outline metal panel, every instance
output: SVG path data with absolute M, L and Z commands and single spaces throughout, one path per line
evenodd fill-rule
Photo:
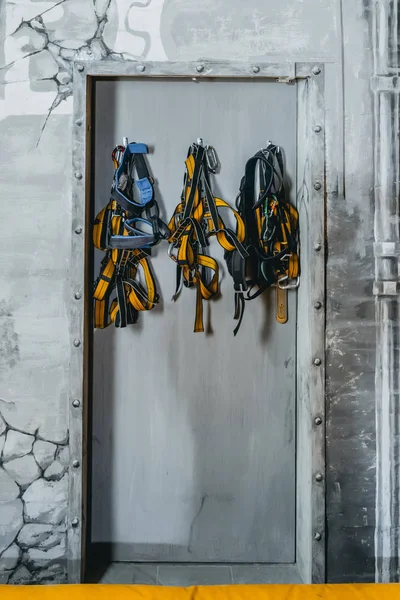
M 143 63 L 110 61 L 106 62 L 82 62 L 80 66 L 84 66 L 88 75 L 107 77 L 139 76 L 146 77 L 182 77 L 195 76 L 199 78 L 210 77 L 218 78 L 227 77 L 260 78 L 295 79 L 295 65 L 291 62 L 267 63 L 258 61 L 252 64 L 244 62 L 199 61 L 195 62 L 147 62 Z
M 399 383 L 400 377 L 399 360 L 400 268 L 399 255 L 400 169 L 399 165 L 400 147 L 399 119 L 400 115 L 399 80 L 400 67 L 398 19 L 399 2 L 388 1 L 380 4 L 374 2 L 373 13 L 374 31 L 372 36 L 374 60 L 374 75 L 371 82 L 374 93 L 374 196 L 375 206 L 374 237 L 375 273 L 374 292 L 376 296 L 375 315 L 376 325 L 376 367 L 375 376 L 376 412 L 376 504 L 375 555 L 375 581 L 379 583 L 398 582 L 400 554 L 399 543 L 400 516 L 398 491 L 400 482 L 399 471 Z
M 85 271 L 86 209 L 85 198 L 90 177 L 89 170 L 90 165 L 86 161 L 87 127 L 89 127 L 86 117 L 88 88 L 86 75 L 82 75 L 82 70 L 75 68 L 75 79 L 80 83 L 75 87 L 74 100 L 73 148 L 72 164 L 73 178 L 72 201 L 72 241 L 70 269 L 70 334 L 72 350 L 71 354 L 69 414 L 70 448 L 71 457 L 75 466 L 70 469 L 68 513 L 68 580 L 72 583 L 79 582 L 81 578 L 82 557 L 83 553 L 82 538 L 85 532 L 82 523 L 86 515 L 82 508 L 86 499 L 82 494 L 82 474 L 81 467 L 83 460 L 86 441 L 83 428 L 82 409 L 87 407 L 87 397 L 84 399 L 85 383 L 85 371 L 88 367 L 88 341 L 84 334 L 85 324 L 84 320 L 85 292 Z
M 303 582 L 323 580 L 325 563 L 324 544 L 316 544 L 312 542 L 313 533 L 324 520 L 325 500 L 321 495 L 322 485 L 317 489 L 317 493 L 311 494 L 309 504 L 307 499 L 311 486 L 318 484 L 311 475 L 319 465 L 322 475 L 324 471 L 324 405 L 323 381 L 301 378 L 301 364 L 308 368 L 308 359 L 311 355 L 310 346 L 302 343 L 301 332 L 305 334 L 304 341 L 311 332 L 318 345 L 324 337 L 324 329 L 321 323 L 314 329 L 315 320 L 301 319 L 303 326 L 298 329 L 300 351 L 303 361 L 298 361 L 297 392 L 302 398 L 299 403 L 297 433 L 298 438 L 297 449 L 297 511 L 304 501 L 306 518 L 297 518 L 297 558 Z M 78 63 L 74 73 L 74 173 L 85 165 L 84 147 L 88 152 L 91 125 L 90 114 L 90 84 L 87 88 L 86 74 L 102 75 L 134 75 L 135 63 L 130 64 L 114 61 L 97 63 Z M 304 151 L 298 155 L 297 193 L 306 186 L 308 190 L 311 182 L 309 133 L 310 115 L 314 115 L 315 103 L 319 101 L 319 108 L 323 107 L 323 88 L 316 94 L 310 94 L 308 78 L 312 77 L 315 65 L 308 63 L 296 63 L 295 74 L 298 81 L 298 148 Z M 78 469 L 70 487 L 69 578 L 71 582 L 80 580 L 80 565 L 85 549 L 81 545 L 81 524 L 76 514 L 82 512 L 82 534 L 85 526 L 86 476 Z M 87 401 L 82 413 L 81 407 L 83 392 L 87 393 L 87 379 L 84 387 L 84 377 L 83 353 L 77 353 L 76 368 L 71 369 L 71 450 L 76 458 L 81 457 L 84 465 L 88 447 L 84 438 L 87 425 Z M 74 214 L 73 230 L 76 236 L 82 235 L 83 203 L 90 204 L 90 165 L 86 164 L 85 187 L 80 179 L 75 179 L 73 208 Z M 305 308 L 307 316 L 313 305 L 313 298 L 322 291 L 322 310 L 319 314 L 324 322 L 324 276 L 317 279 L 313 278 L 300 288 L 300 292 L 308 286 L 309 293 L 303 293 L 303 300 L 299 300 L 299 309 Z M 83 283 L 84 262 L 88 260 L 88 249 L 84 252 L 84 244 L 73 239 L 72 260 L 75 283 Z M 195 65 L 174 63 L 172 71 L 164 70 L 166 65 L 162 63 L 156 70 L 160 76 L 190 76 Z M 73 335 L 84 332 L 81 326 L 84 315 L 83 303 L 77 303 L 71 292 L 72 316 L 77 318 Z M 230 72 L 230 63 L 222 68 L 226 76 L 237 75 L 244 77 L 255 65 L 233 64 L 234 72 Z M 310 420 L 314 412 L 319 410 L 321 415 L 322 427 L 314 438 L 310 434 Z M 320 136 L 321 146 L 315 149 L 318 164 L 323 164 L 323 136 Z M 285 81 L 288 76 L 288 70 L 274 74 L 278 80 Z M 310 443 L 317 456 L 316 463 L 312 465 Z M 324 224 L 319 217 L 317 230 L 323 231 Z M 307 398 L 311 389 L 313 401 L 310 406 Z M 88 356 L 89 344 L 85 342 L 85 360 Z M 86 309 L 90 308 L 90 296 L 85 299 Z M 71 523 L 74 518 L 78 519 L 76 528 L 72 528 Z M 105 489 L 109 489 L 110 481 L 105 481 Z M 135 80 L 144 75 L 138 71 Z M 308 443 L 301 443 L 301 434 L 305 442 L 308 438 Z M 88 83 L 93 82 L 93 77 L 88 77 Z M 305 244 L 304 230 L 301 238 Z M 85 321 L 90 321 L 86 312 Z M 85 116 L 85 105 L 89 113 Z M 109 341 L 104 337 L 104 344 Z M 107 414 L 102 417 L 107 421 Z
M 301 251 L 301 283 L 298 294 L 297 371 L 297 404 L 298 434 L 297 475 L 298 479 L 297 512 L 297 554 L 302 580 L 316 583 L 325 582 L 325 409 L 324 404 L 325 384 L 325 189 L 324 148 L 325 144 L 324 85 L 324 70 L 322 65 L 314 65 L 309 79 L 298 84 L 298 112 L 299 118 L 298 141 L 298 204 L 300 219 Z
M 295 558 L 295 293 L 290 295 L 290 321 L 285 327 L 275 323 L 273 294 L 249 304 L 239 336 L 233 339 L 233 296 L 231 279 L 224 273 L 221 299 L 210 305 L 208 335 L 193 334 L 194 294 L 185 289 L 176 304 L 170 301 L 175 285 L 175 268 L 162 245 L 153 254 L 153 263 L 163 296 L 162 307 L 141 316 L 138 327 L 94 333 L 94 386 L 93 541 L 114 543 L 115 559 L 190 561 L 293 562 Z M 96 83 L 96 137 L 95 194 L 98 209 L 107 202 L 112 168 L 108 150 L 125 135 L 148 143 L 152 150 L 149 161 L 157 181 L 157 189 L 164 215 L 171 215 L 180 198 L 184 161 L 189 143 L 200 135 L 215 146 L 223 164 L 214 189 L 233 204 L 246 159 L 270 138 L 285 148 L 290 178 L 295 178 L 296 116 L 296 87 L 261 81 L 180 81 L 143 80 Z M 214 243 L 211 252 L 224 265 L 222 250 Z

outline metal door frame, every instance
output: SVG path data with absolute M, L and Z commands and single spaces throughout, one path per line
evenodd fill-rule
M 72 352 L 70 371 L 69 420 L 71 464 L 69 479 L 68 518 L 68 578 L 71 583 L 78 583 L 83 579 L 86 558 L 88 479 L 88 427 L 91 402 L 91 385 L 93 332 L 92 328 L 91 267 L 92 244 L 91 235 L 93 172 L 91 148 L 94 117 L 94 82 L 99 79 L 133 78 L 208 79 L 272 80 L 297 86 L 297 165 L 296 186 L 300 217 L 302 278 L 298 294 L 297 327 L 296 434 L 296 562 L 304 583 L 321 583 L 325 580 L 325 280 L 326 230 L 325 109 L 324 100 L 325 76 L 324 65 L 320 63 L 260 62 L 134 62 L 104 61 L 76 62 L 74 66 L 74 92 L 72 165 L 73 171 L 69 317 Z

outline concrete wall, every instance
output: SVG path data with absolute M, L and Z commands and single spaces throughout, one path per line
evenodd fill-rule
M 387 324 L 393 324 L 395 299 L 386 311 L 372 293 L 375 274 L 374 242 L 374 188 L 394 197 L 398 188 L 388 186 L 374 180 L 373 164 L 384 172 L 388 153 L 374 154 L 374 131 L 380 120 L 370 82 L 372 74 L 391 75 L 397 67 L 397 3 L 392 0 L 357 0 L 342 3 L 338 0 L 250 0 L 233 4 L 231 0 L 75 0 L 0 0 L 0 108 L 2 216 L 1 222 L 0 363 L 0 582 L 66 581 L 65 522 L 68 480 L 68 374 L 72 341 L 67 314 L 72 295 L 68 282 L 71 221 L 71 159 L 72 61 L 77 59 L 182 60 L 206 58 L 254 60 L 258 58 L 326 62 L 331 83 L 327 93 L 327 166 L 336 185 L 327 190 L 328 211 L 327 320 L 327 497 L 328 501 L 327 574 L 330 581 L 374 580 L 395 577 L 398 551 L 391 534 L 399 524 L 391 522 L 392 505 L 388 506 L 382 520 L 379 508 L 376 530 L 375 496 L 393 491 L 394 470 L 384 471 L 389 456 L 392 467 L 397 465 L 390 448 L 397 431 L 389 428 L 389 436 L 381 438 L 382 415 L 396 414 L 396 339 Z M 373 60 L 373 48 L 392 48 L 386 71 Z M 387 331 L 380 339 L 377 362 L 375 346 L 377 320 L 378 332 Z M 383 113 L 389 120 L 396 102 L 389 102 Z M 397 219 L 396 208 L 383 206 Z M 379 351 L 391 348 L 390 357 Z M 389 156 L 397 156 L 394 144 Z M 374 536 L 379 550 L 376 560 Z

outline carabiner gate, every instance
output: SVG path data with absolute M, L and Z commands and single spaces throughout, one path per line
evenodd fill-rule
M 206 146 L 206 160 L 209 171 L 215 174 L 219 166 L 219 163 L 217 154 L 215 148 L 211 146 Z

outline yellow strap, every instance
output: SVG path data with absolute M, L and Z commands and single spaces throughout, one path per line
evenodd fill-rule
M 115 265 L 112 259 L 110 259 L 100 273 L 99 279 L 94 292 L 94 300 L 103 300 L 110 284 L 115 270 Z
M 101 246 L 101 241 L 100 243 L 102 231 L 103 229 L 104 219 L 108 206 L 100 211 L 96 217 L 95 222 L 93 229 L 93 241 L 94 245 L 97 249 L 104 250 Z
M 108 213 L 113 212 L 116 208 L 117 204 L 115 200 L 110 200 L 110 202 L 100 211 L 96 217 L 94 222 L 93 233 L 93 242 L 95 247 L 100 250 L 106 251 L 108 249 L 101 245 L 101 239 L 105 225 L 108 221 Z M 118 233 L 113 226 L 113 234 Z M 114 221 L 115 216 L 112 220 Z
M 288 277 L 292 279 L 298 278 L 299 274 L 299 258 L 297 254 L 292 254 L 289 260 L 289 264 L 287 272 Z
M 204 332 L 203 317 L 203 304 L 202 302 L 203 300 L 201 292 L 200 293 L 199 283 L 197 284 L 196 301 L 196 308 L 195 319 L 194 332 Z
M 144 272 L 147 294 L 148 301 L 136 292 L 136 290 L 130 286 L 128 286 L 129 292 L 128 300 L 132 305 L 135 309 L 139 311 L 150 310 L 154 307 L 155 303 L 156 295 L 155 282 L 148 263 L 147 259 L 142 259 L 139 263 L 142 268 Z
M 94 328 L 100 329 L 104 329 L 109 324 L 106 320 L 106 314 L 107 310 L 106 301 L 104 300 L 98 301 L 100 300 L 94 300 Z
M 204 331 L 203 322 L 203 300 L 209 300 L 218 293 L 219 285 L 219 270 L 217 260 L 202 254 L 196 255 L 193 244 L 197 239 L 196 228 L 193 221 L 197 222 L 201 228 L 205 218 L 208 223 L 208 235 L 215 235 L 219 243 L 225 250 L 232 251 L 236 248 L 232 243 L 226 233 L 223 219 L 218 215 L 218 232 L 211 229 L 212 218 L 205 198 L 202 198 L 198 186 L 194 191 L 193 207 L 190 217 L 192 221 L 187 223 L 183 231 L 180 226 L 187 202 L 192 190 L 195 161 L 192 154 L 186 160 L 186 179 L 184 193 L 185 201 L 178 204 L 168 225 L 170 232 L 169 242 L 177 246 L 177 256 L 170 255 L 176 261 L 182 270 L 182 275 L 188 287 L 196 286 L 196 310 L 194 332 Z M 243 220 L 237 211 L 233 209 L 222 198 L 214 198 L 216 208 L 226 208 L 232 211 L 237 222 L 237 229 L 236 236 L 239 242 L 243 242 L 245 238 L 245 228 Z M 211 279 L 207 285 L 202 281 L 198 266 L 213 271 Z
M 199 282 L 201 294 L 204 299 L 209 299 L 215 295 L 218 291 L 219 269 L 217 261 L 214 259 L 205 255 L 198 255 L 198 264 L 215 272 L 211 280 L 207 286 L 199 279 Z
M 273 247 L 274 252 L 278 254 L 284 251 L 288 244 L 287 232 L 291 233 L 297 229 L 299 216 L 296 208 L 289 203 L 288 203 L 282 207 L 284 214 L 284 222 L 280 223 L 281 239 L 282 240 L 274 242 Z M 285 275 L 290 279 L 296 279 L 299 275 L 299 256 L 290 252 L 290 256 L 286 263 Z M 265 216 L 261 207 L 256 210 L 256 218 L 258 231 L 260 236 L 265 222 Z M 285 294 L 286 295 L 277 293 L 277 320 L 284 323 L 287 319 L 287 313 L 286 315 L 286 320 L 281 320 L 285 317 L 278 318 L 280 302 L 283 307 L 285 295 L 287 304 L 287 290 Z M 271 203 L 274 201 L 272 198 Z
M 185 230 L 185 234 L 180 238 L 180 243 L 178 251 L 178 262 L 181 264 L 187 264 L 191 269 L 194 265 L 194 252 L 192 247 L 189 243 L 189 238 L 194 226 L 190 224 Z
M 227 203 L 223 200 L 219 198 L 215 198 L 216 206 L 230 209 L 233 213 L 237 222 L 237 231 L 236 236 L 239 242 L 243 242 L 245 238 L 245 227 L 244 222 L 242 218 L 238 212 Z
M 282 289 L 277 286 L 276 289 L 276 319 L 278 323 L 283 324 L 288 321 L 288 291 Z
M 117 300 L 116 299 L 112 302 L 110 310 L 110 322 L 114 323 L 116 319 L 117 313 L 119 312 L 119 308 Z

